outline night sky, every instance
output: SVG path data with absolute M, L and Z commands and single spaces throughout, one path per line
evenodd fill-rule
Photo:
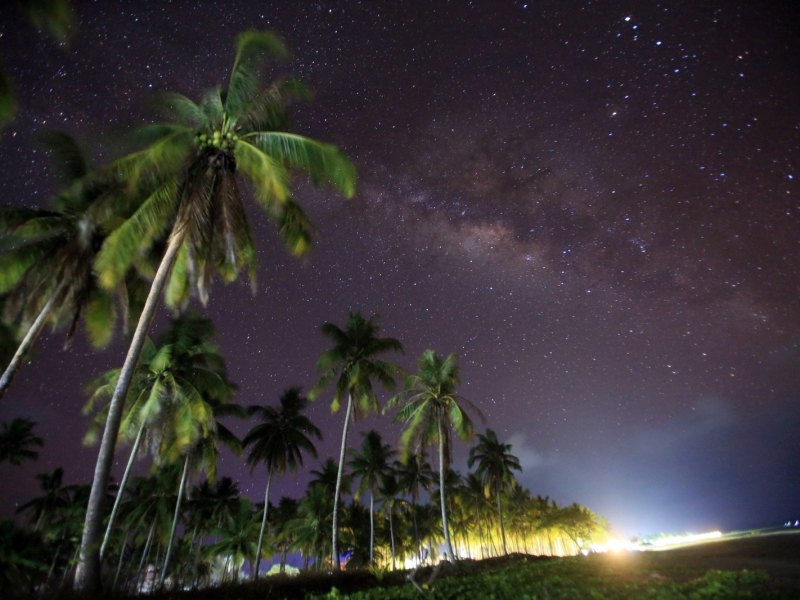
M 352 202 L 299 181 L 295 192 L 316 225 L 316 249 L 302 261 L 288 256 L 252 202 L 247 205 L 260 251 L 259 292 L 253 297 L 245 281 L 214 287 L 206 314 L 215 322 L 240 404 L 275 403 L 284 388 L 316 382 L 315 361 L 329 345 L 318 329 L 325 320 L 342 324 L 349 310 L 379 315 L 383 333 L 401 339 L 407 351 L 398 361 L 410 370 L 425 347 L 460 355 L 463 395 L 479 406 L 500 438 L 509 442 L 525 469 L 520 479 L 533 493 L 588 506 L 624 534 L 777 525 L 800 516 L 800 242 L 800 44 L 800 9 L 792 2 L 267 2 L 74 2 L 80 28 L 72 44 L 63 48 L 19 19 L 12 6 L 0 8 L 0 55 L 17 88 L 21 111 L 0 136 L 0 197 L 4 203 L 43 207 L 56 182 L 32 136 L 48 127 L 65 129 L 87 145 L 98 163 L 113 158 L 119 133 L 147 119 L 146 100 L 155 91 L 177 91 L 193 97 L 227 79 L 238 31 L 269 28 L 283 36 L 294 57 L 269 75 L 294 74 L 316 90 L 315 100 L 294 110 L 295 130 L 339 145 L 359 167 L 359 192 Z M 0 406 L 0 422 L 22 415 L 36 421 L 46 445 L 37 464 L 1 469 L 0 516 L 37 494 L 33 474 L 63 465 L 67 483 L 89 482 L 97 448 L 83 448 L 85 385 L 92 376 L 122 363 L 126 346 L 120 341 L 98 354 L 81 339 L 63 353 L 63 335 L 47 333 Z M 331 415 L 326 394 L 310 410 L 325 435 L 319 458 L 336 456 L 343 415 Z M 221 466 L 255 500 L 262 496 L 265 473 L 249 474 L 242 460 L 226 453 Z M 394 442 L 400 429 L 385 416 L 360 421 L 359 429 L 377 428 Z M 303 494 L 308 476 L 283 477 L 274 496 Z M 457 466 L 465 472 L 466 444 L 456 449 Z M 154 331 L 164 330 L 166 310 Z

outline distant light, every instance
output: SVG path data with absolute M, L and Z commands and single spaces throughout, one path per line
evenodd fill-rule
M 660 46 L 662 45 L 662 41 L 658 40 L 660 41 L 656 41 L 656 46 Z
M 631 17 L 630 16 L 626 16 L 624 19 L 625 22 L 629 22 L 631 19 Z

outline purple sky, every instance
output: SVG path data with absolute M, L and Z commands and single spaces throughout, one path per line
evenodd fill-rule
M 798 187 L 800 142 L 799 12 L 788 3 L 738 2 L 550 2 L 97 2 L 77 2 L 78 36 L 64 49 L 21 22 L 11 6 L 0 8 L 0 56 L 18 91 L 21 111 L 0 137 L 0 198 L 6 203 L 44 207 L 54 181 L 31 136 L 51 126 L 73 133 L 92 150 L 97 162 L 112 157 L 116 132 L 145 119 L 144 102 L 153 91 L 177 91 L 193 97 L 228 78 L 235 35 L 245 29 L 272 29 L 284 37 L 294 59 L 271 74 L 293 73 L 316 89 L 315 100 L 295 111 L 296 130 L 339 145 L 359 166 L 359 192 L 352 202 L 299 182 L 295 191 L 316 225 L 316 250 L 304 261 L 288 257 L 252 202 L 248 206 L 260 252 L 259 290 L 254 298 L 244 281 L 214 288 L 206 314 L 213 319 L 241 404 L 274 403 L 286 386 L 314 384 L 316 357 L 329 346 L 317 329 L 326 319 L 342 324 L 349 310 L 379 314 L 384 333 L 401 339 L 407 350 L 398 362 L 410 369 L 424 348 L 460 355 L 463 395 L 480 406 L 501 439 L 511 442 L 525 469 L 520 479 L 533 493 L 587 505 L 626 534 L 770 525 L 800 517 L 797 460 L 800 455 L 800 252 Z M 38 462 L 23 468 L 1 467 L 0 516 L 37 493 L 33 475 L 63 465 L 68 483 L 89 481 L 97 450 L 82 448 L 84 385 L 94 375 L 122 363 L 125 347 L 121 341 L 97 354 L 81 340 L 64 353 L 61 334 L 46 335 L 0 405 L 0 421 L 22 416 L 34 419 L 47 443 Z M 325 436 L 319 457 L 335 456 L 343 415 L 331 415 L 325 396 L 310 411 Z M 249 474 L 240 459 L 226 454 L 221 468 L 255 499 L 261 496 L 265 474 Z M 304 473 L 278 482 L 278 494 L 301 496 L 308 478 Z M 373 417 L 358 426 L 379 429 L 393 442 L 400 429 L 386 417 Z M 455 453 L 463 470 L 467 445 Z

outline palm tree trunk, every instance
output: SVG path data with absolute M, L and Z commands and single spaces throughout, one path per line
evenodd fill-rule
M 0 378 L 0 400 L 6 392 L 29 350 L 40 334 L 55 303 L 55 292 L 42 309 L 30 327 L 11 360 Z
M 417 516 L 417 501 L 414 494 L 412 494 L 412 519 L 415 533 L 416 551 L 418 565 L 421 565 L 423 560 L 423 546 L 421 537 L 419 532 Z
M 502 546 L 504 555 L 508 555 L 507 548 L 506 539 L 504 527 L 503 512 L 502 514 L 501 499 L 500 494 L 498 489 L 497 498 L 497 505 L 499 517 L 499 524 L 501 532 Z
M 262 546 L 263 544 L 263 539 L 267 523 L 268 507 L 269 506 L 268 502 L 270 486 L 272 474 L 272 467 L 269 468 L 268 477 L 265 490 L 263 516 L 257 545 L 257 549 L 254 562 L 254 570 L 253 579 L 257 581 L 260 566 Z
M 159 591 L 163 587 L 166 576 L 172 551 L 177 524 L 179 518 L 181 505 L 183 497 L 185 485 L 188 473 L 190 459 L 190 455 L 187 453 L 185 460 L 180 482 L 170 534 L 158 587 Z
M 389 508 L 389 517 L 390 535 L 392 558 L 392 570 L 395 570 L 395 557 L 396 553 L 394 533 L 393 526 L 393 519 L 392 515 L 393 511 L 393 504 L 390 503 Z
M 117 584 L 121 571 L 123 563 L 123 559 L 125 551 L 129 538 L 130 534 L 129 528 L 126 532 L 125 539 L 122 546 L 120 550 L 119 558 L 117 567 L 113 581 L 111 587 L 112 592 L 116 590 Z
M 440 489 L 440 499 L 442 519 L 442 525 L 444 534 L 446 559 L 451 562 L 455 562 L 454 556 L 451 544 L 447 520 L 445 497 L 445 474 L 444 451 L 444 433 L 443 429 L 442 416 L 440 415 L 438 426 L 439 440 L 439 465 L 440 475 L 439 479 Z
M 146 564 L 146 559 L 150 551 L 155 531 L 156 521 L 155 516 L 152 523 L 147 537 L 145 543 L 140 561 L 135 583 L 136 583 L 136 592 L 141 587 L 142 573 Z
M 110 403 L 106 423 L 101 442 L 85 518 L 78 564 L 74 581 L 74 590 L 81 592 L 95 592 L 99 590 L 100 578 L 99 541 L 103 518 L 102 505 L 111 470 L 116 442 L 123 412 L 123 407 L 136 365 L 139 359 L 141 351 L 152 324 L 162 291 L 170 274 L 186 232 L 185 228 L 173 229 L 168 245 L 151 286 Z
M 479 541 L 481 554 L 481 558 L 484 559 L 485 557 L 485 545 L 484 541 L 483 530 L 480 515 L 480 508 L 476 506 L 476 520 L 479 537 Z
M 143 420 L 140 426 L 135 439 L 128 462 L 118 489 L 114 504 L 110 515 L 109 520 L 102 543 L 100 548 L 99 559 L 102 562 L 112 529 L 124 492 L 132 467 L 137 455 L 145 426 L 145 421 Z
M 332 564 L 333 570 L 338 572 L 340 569 L 340 564 L 338 552 L 338 514 L 343 473 L 348 432 L 352 411 L 352 397 L 349 393 L 342 435 L 334 502 L 332 522 Z
M 370 491 L 370 551 L 369 560 L 371 566 L 374 560 L 374 494 Z

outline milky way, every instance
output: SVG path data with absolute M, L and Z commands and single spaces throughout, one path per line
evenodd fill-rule
M 69 47 L 60 47 L 21 22 L 11 6 L 0 9 L 0 53 L 17 90 L 22 110 L 0 138 L 0 195 L 5 203 L 43 207 L 54 186 L 33 136 L 47 127 L 64 128 L 90 146 L 98 163 L 115 155 L 119 132 L 147 118 L 146 99 L 157 90 L 177 91 L 192 97 L 226 80 L 236 32 L 272 28 L 284 37 L 294 57 L 272 74 L 293 73 L 317 91 L 313 102 L 295 110 L 296 129 L 341 146 L 359 166 L 359 194 L 351 202 L 298 181 L 297 193 L 316 225 L 316 250 L 304 261 L 286 257 L 268 223 L 250 206 L 260 258 L 259 292 L 253 297 L 244 282 L 214 288 L 208 308 L 242 404 L 273 403 L 287 386 L 314 384 L 316 359 L 327 346 L 317 327 L 326 320 L 342 323 L 349 309 L 379 314 L 384 333 L 401 339 L 407 351 L 398 361 L 409 369 L 423 348 L 459 353 L 463 391 L 523 461 L 522 480 L 533 492 L 587 505 L 627 533 L 779 524 L 797 516 L 798 478 L 800 275 L 799 215 L 800 63 L 797 8 L 756 2 L 574 3 L 552 2 L 317 2 L 298 5 L 254 2 L 76 3 L 79 31 Z M 20 415 L 36 420 L 47 444 L 38 463 L 24 469 L 3 468 L 2 514 L 35 494 L 34 473 L 64 465 L 68 482 L 89 481 L 96 450 L 79 445 L 86 423 L 83 386 L 91 376 L 122 362 L 122 341 L 97 355 L 80 341 L 64 353 L 60 334 L 45 336 L 0 407 L 1 421 Z M 319 456 L 334 456 L 342 421 L 321 398 L 310 412 L 325 434 Z M 249 474 L 237 457 L 226 455 L 221 469 L 256 499 L 265 474 Z M 395 437 L 398 430 L 387 418 L 373 417 L 358 425 Z M 280 482 L 280 493 L 300 496 L 308 479 L 303 475 Z M 464 469 L 465 445 L 456 461 Z

